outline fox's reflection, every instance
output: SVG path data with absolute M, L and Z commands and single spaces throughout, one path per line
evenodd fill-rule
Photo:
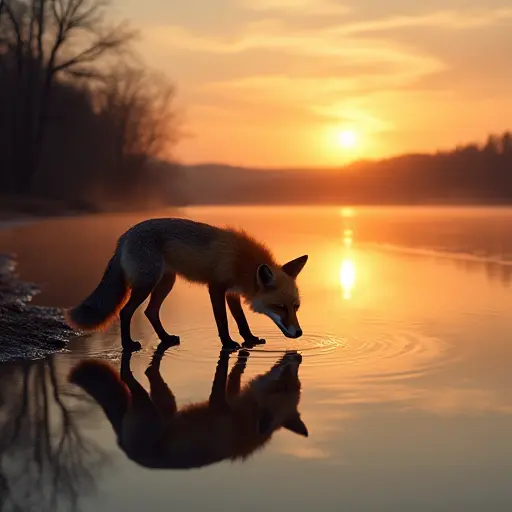
M 267 372 L 256 377 L 242 387 L 241 378 L 247 363 L 249 352 L 241 351 L 228 377 L 229 353 L 221 351 L 209 399 L 178 410 L 175 398 L 160 374 L 160 360 L 167 347 L 160 345 L 146 371 L 150 386 L 149 394 L 135 378 L 130 367 L 130 354 L 123 355 L 120 376 L 108 363 L 92 360 L 83 361 L 72 370 L 70 379 L 95 399 L 103 409 L 115 432 L 120 446 L 130 459 L 148 468 L 194 468 L 225 460 L 243 459 L 266 444 L 276 430 L 283 428 L 300 435 L 308 436 L 307 429 L 298 412 L 301 386 L 298 373 L 302 358 L 297 352 L 288 352 Z

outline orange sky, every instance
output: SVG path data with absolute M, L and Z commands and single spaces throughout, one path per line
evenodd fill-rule
M 488 132 L 512 128 L 512 4 L 505 0 L 433 0 L 429 2 L 366 0 L 345 3 L 337 0 L 190 0 L 183 2 L 160 0 L 117 0 L 117 11 L 141 29 L 142 37 L 138 48 L 149 65 L 163 71 L 177 84 L 179 105 L 189 137 L 180 143 L 176 156 L 187 163 L 209 161 L 256 166 L 307 165 L 333 165 L 358 157 L 377 157 L 412 151 L 432 150 L 451 147 L 460 142 L 484 139 Z M 341 130 L 353 130 L 359 141 L 354 149 L 343 149 L 338 142 Z

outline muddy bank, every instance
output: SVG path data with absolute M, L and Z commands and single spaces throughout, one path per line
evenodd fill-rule
M 65 322 L 62 310 L 55 308 L 36 306 L 31 304 L 31 300 L 40 290 L 33 284 L 22 281 L 16 273 L 16 262 L 13 256 L 0 253 L 0 362 L 16 359 L 33 359 L 43 357 L 65 347 L 70 338 L 78 334 L 68 327 Z

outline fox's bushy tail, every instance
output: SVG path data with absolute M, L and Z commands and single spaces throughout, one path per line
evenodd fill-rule
M 76 365 L 71 371 L 68 378 L 70 382 L 77 385 L 92 397 L 100 406 L 116 432 L 119 436 L 121 430 L 122 421 L 131 402 L 131 395 L 126 385 L 112 366 L 106 362 L 95 360 L 84 360 Z
M 93 331 L 102 330 L 108 326 L 117 315 L 124 305 L 129 297 L 130 291 L 126 283 L 121 265 L 120 256 L 120 252 L 116 251 L 114 255 L 110 260 L 107 266 L 100 282 L 94 291 L 76 307 L 66 311 L 66 319 L 69 325 L 78 330 L 84 330 Z

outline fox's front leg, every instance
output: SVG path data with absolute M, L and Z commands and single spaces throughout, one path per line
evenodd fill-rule
M 250 352 L 246 350 L 240 350 L 238 353 L 238 357 L 229 374 L 227 384 L 227 395 L 231 397 L 235 396 L 239 394 L 241 389 L 241 378 L 246 368 L 247 361 L 250 354 Z
M 170 338 L 164 342 L 160 343 L 154 352 L 151 362 L 145 372 L 150 384 L 150 395 L 153 403 L 159 412 L 162 418 L 169 419 L 177 412 L 177 403 L 174 395 L 162 377 L 160 370 L 160 364 L 166 350 L 175 344 Z
M 257 345 L 265 343 L 265 340 L 257 337 L 252 334 L 243 310 L 239 295 L 229 294 L 227 296 L 227 302 L 232 315 L 236 322 L 238 327 L 239 333 L 242 337 L 244 341 L 243 346 L 247 348 L 251 348 Z
M 223 348 L 235 350 L 240 348 L 240 345 L 230 338 L 226 307 L 226 290 L 225 288 L 213 285 L 209 285 L 208 288 L 211 302 L 218 330 L 218 334 L 223 346 Z

